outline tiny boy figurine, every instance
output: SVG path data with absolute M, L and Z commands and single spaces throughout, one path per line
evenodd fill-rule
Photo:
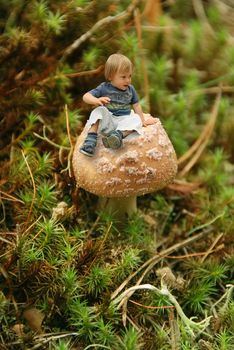
M 84 94 L 83 99 L 87 104 L 98 105 L 91 113 L 87 125 L 89 129 L 85 140 L 80 148 L 80 152 L 91 157 L 94 155 L 98 133 L 102 134 L 102 140 L 103 144 L 106 148 L 117 149 L 121 147 L 123 138 L 133 132 L 142 133 L 142 127 L 156 123 L 153 117 L 145 119 L 139 101 L 135 88 L 131 85 L 132 69 L 132 63 L 127 57 L 121 54 L 112 54 L 107 60 L 105 66 L 105 77 L 107 81 L 102 83 L 95 88 Z

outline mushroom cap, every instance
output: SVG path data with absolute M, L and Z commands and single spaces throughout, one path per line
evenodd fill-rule
M 99 135 L 94 157 L 89 157 L 79 152 L 79 149 L 83 142 L 87 134 L 86 126 L 77 140 L 74 150 L 72 162 L 74 173 L 78 186 L 92 193 L 102 197 L 127 197 L 135 195 L 141 195 L 153 192 L 161 189 L 172 182 L 177 172 L 177 160 L 174 148 L 159 119 L 155 118 L 156 123 L 143 128 L 142 136 L 134 132 L 123 139 L 123 145 L 120 149 L 114 150 L 105 148 L 102 143 L 101 136 Z

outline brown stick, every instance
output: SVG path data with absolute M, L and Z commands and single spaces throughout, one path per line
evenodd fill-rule
M 98 31 L 99 31 L 102 26 L 109 24 L 113 22 L 122 20 L 130 16 L 138 4 L 140 0 L 133 0 L 126 10 L 122 12 L 115 16 L 108 16 L 96 22 L 92 28 L 82 35 L 77 39 L 65 50 L 63 55 L 61 58 L 62 61 L 66 59 L 69 56 L 76 50 L 78 49 L 81 44 L 91 38 L 93 34 L 94 34 Z
M 221 97 L 221 93 L 219 91 L 219 93 L 216 97 L 209 119 L 202 132 L 199 137 L 191 147 L 183 156 L 179 158 L 178 163 L 179 165 L 183 163 L 188 159 L 194 154 L 194 155 L 179 173 L 178 176 L 182 177 L 190 171 L 193 166 L 194 166 L 204 150 L 207 145 L 209 141 L 214 128 L 218 113 L 218 110 L 220 102 Z
M 202 257 L 201 262 L 203 263 L 207 257 L 207 256 L 213 252 L 213 249 L 221 238 L 222 238 L 223 234 L 222 232 L 215 240 L 210 247 L 204 256 Z
M 161 1 L 159 0 L 147 0 L 143 13 L 143 17 L 152 25 L 154 25 L 158 23 L 160 17 L 162 12 Z
M 0 190 L 0 197 L 1 199 L 17 202 L 19 202 L 23 204 L 25 203 L 21 200 L 20 200 L 17 198 L 5 192 Z M 3 197 L 4 195 L 5 197 L 5 198 Z
M 135 301 L 131 299 L 128 301 L 138 306 L 140 306 L 147 309 L 157 309 L 155 310 L 160 309 L 174 309 L 176 308 L 172 305 L 168 305 L 156 306 L 145 305 Z
M 134 12 L 134 18 L 135 24 L 138 40 L 138 45 L 140 53 L 141 65 L 143 76 L 144 96 L 145 96 L 147 109 L 149 112 L 149 106 L 150 108 L 149 101 L 150 101 L 149 94 L 149 81 L 146 67 L 145 60 L 145 56 L 143 53 L 142 34 L 141 21 L 141 17 L 140 13 L 138 9 L 137 8 Z
M 65 75 L 70 78 L 85 76 L 96 75 L 100 73 L 104 70 L 104 65 L 101 65 L 96 68 L 91 70 L 79 72 L 71 73 Z
M 141 283 L 141 282 L 145 276 L 157 263 L 163 259 L 163 257 L 159 257 L 157 253 L 156 255 L 155 255 L 144 263 L 140 268 L 123 281 L 121 285 L 112 293 L 111 298 L 112 299 L 114 299 L 125 287 L 131 280 L 133 278 L 142 270 L 145 269 L 145 271 L 137 282 L 137 285 Z M 185 246 L 190 244 L 195 241 L 203 237 L 205 233 L 203 232 L 189 238 L 170 247 L 166 249 L 163 252 L 159 253 L 163 256 L 171 254 L 174 251 Z
M 26 226 L 29 220 L 32 210 L 35 200 L 36 196 L 36 187 L 32 172 L 25 155 L 23 151 L 22 150 L 22 154 L 27 167 L 32 181 L 33 187 L 33 195 L 29 211 L 27 217 L 25 225 Z

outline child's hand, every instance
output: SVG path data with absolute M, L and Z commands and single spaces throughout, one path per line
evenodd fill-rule
M 145 127 L 149 125 L 155 124 L 156 123 L 156 119 L 150 115 L 145 116 L 147 115 L 145 115 L 144 122 L 143 121 L 143 126 Z
M 83 101 L 88 104 L 102 106 L 111 102 L 110 98 L 105 96 L 101 97 L 98 98 L 94 96 L 89 92 L 88 92 L 83 95 Z
M 110 103 L 111 99 L 108 97 L 103 97 L 105 96 L 98 98 L 99 104 L 100 105 L 105 105 Z

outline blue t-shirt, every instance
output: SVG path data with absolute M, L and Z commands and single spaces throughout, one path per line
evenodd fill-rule
M 98 98 L 100 97 L 104 97 L 105 96 L 110 98 L 110 103 L 104 106 L 114 115 L 119 116 L 126 115 L 130 114 L 131 110 L 131 105 L 137 103 L 139 100 L 138 96 L 134 87 L 131 85 L 125 90 L 118 89 L 109 82 L 104 82 L 97 86 L 96 88 L 89 91 L 92 95 Z

